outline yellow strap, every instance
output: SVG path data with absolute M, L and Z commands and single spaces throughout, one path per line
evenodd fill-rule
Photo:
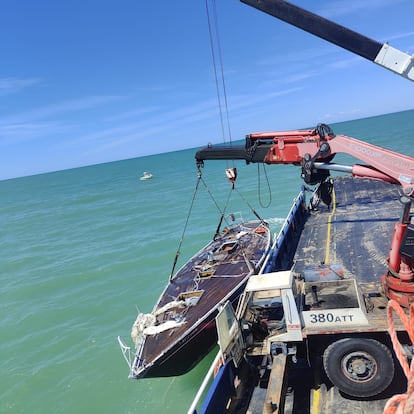
M 332 189 L 332 200 L 333 208 L 331 213 L 328 218 L 327 234 L 326 241 L 325 259 L 324 262 L 325 264 L 329 264 L 330 258 L 330 249 L 331 229 L 331 224 L 334 213 L 335 215 L 336 205 L 336 201 L 335 190 L 333 186 Z

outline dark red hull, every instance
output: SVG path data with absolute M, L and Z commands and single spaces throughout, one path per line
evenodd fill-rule
M 180 269 L 167 285 L 152 313 L 143 316 L 152 319 L 145 327 L 138 318 L 133 327 L 138 333 L 135 338 L 137 352 L 131 367 L 130 378 L 164 377 L 181 375 L 189 371 L 214 348 L 217 342 L 217 335 L 215 327 L 215 319 L 219 306 L 229 300 L 235 305 L 244 288 L 250 275 L 258 272 L 270 249 L 271 235 L 267 225 L 259 220 L 242 223 L 227 229 L 199 252 Z M 184 299 L 194 295 L 195 302 L 187 304 Z

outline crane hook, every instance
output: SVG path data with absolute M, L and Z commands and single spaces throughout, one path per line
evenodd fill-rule
M 228 179 L 232 185 L 232 189 L 234 189 L 234 185 L 237 177 L 237 170 L 234 166 L 233 168 L 228 168 L 225 170 L 226 174 L 226 175 Z

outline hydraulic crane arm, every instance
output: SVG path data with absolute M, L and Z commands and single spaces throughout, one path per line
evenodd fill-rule
M 363 57 L 414 82 L 414 57 L 391 46 L 387 43 L 383 44 L 360 34 L 338 24 L 306 10 L 282 0 L 239 0 L 242 2 L 319 37 Z
M 348 136 L 342 135 L 335 136 L 329 126 L 323 124 L 312 130 L 308 130 L 281 132 L 266 132 L 247 134 L 245 146 L 229 147 L 218 146 L 205 148 L 198 151 L 195 157 L 199 164 L 206 160 L 240 159 L 250 163 L 283 164 L 302 165 L 302 175 L 305 182 L 313 184 L 326 178 L 329 174 L 326 170 L 336 168 L 330 164 L 336 153 L 344 153 L 352 156 L 362 161 L 368 165 L 355 165 L 350 170 L 354 175 L 380 179 L 400 183 L 407 195 L 412 195 L 414 187 L 414 158 L 364 142 Z
M 307 183 L 313 184 L 324 180 L 329 174 L 328 169 L 338 169 L 336 165 L 330 164 L 336 153 L 345 153 L 351 155 L 367 164 L 366 166 L 356 165 L 344 169 L 357 175 L 401 183 L 406 195 L 414 195 L 414 158 L 375 146 L 344 135 L 335 136 L 329 126 L 321 125 L 313 130 L 299 131 L 254 133 L 247 136 L 245 146 L 219 147 L 207 147 L 197 152 L 196 159 L 199 164 L 206 160 L 232 160 L 241 159 L 248 163 L 293 164 L 302 165 L 302 176 Z M 363 57 L 405 77 L 410 80 L 414 81 L 414 61 L 413 57 L 386 44 L 382 44 L 322 17 L 282 0 L 240 0 L 244 3 L 269 14 Z M 343 165 L 339 170 L 344 171 Z

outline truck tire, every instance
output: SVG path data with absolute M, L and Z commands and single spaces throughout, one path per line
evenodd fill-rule
M 388 348 L 382 343 L 372 339 L 363 339 L 347 338 L 335 342 L 328 346 L 323 355 L 323 363 L 326 374 L 332 383 L 341 391 L 351 396 L 360 397 L 371 397 L 380 393 L 386 389 L 392 381 L 394 374 L 394 364 L 392 356 Z

